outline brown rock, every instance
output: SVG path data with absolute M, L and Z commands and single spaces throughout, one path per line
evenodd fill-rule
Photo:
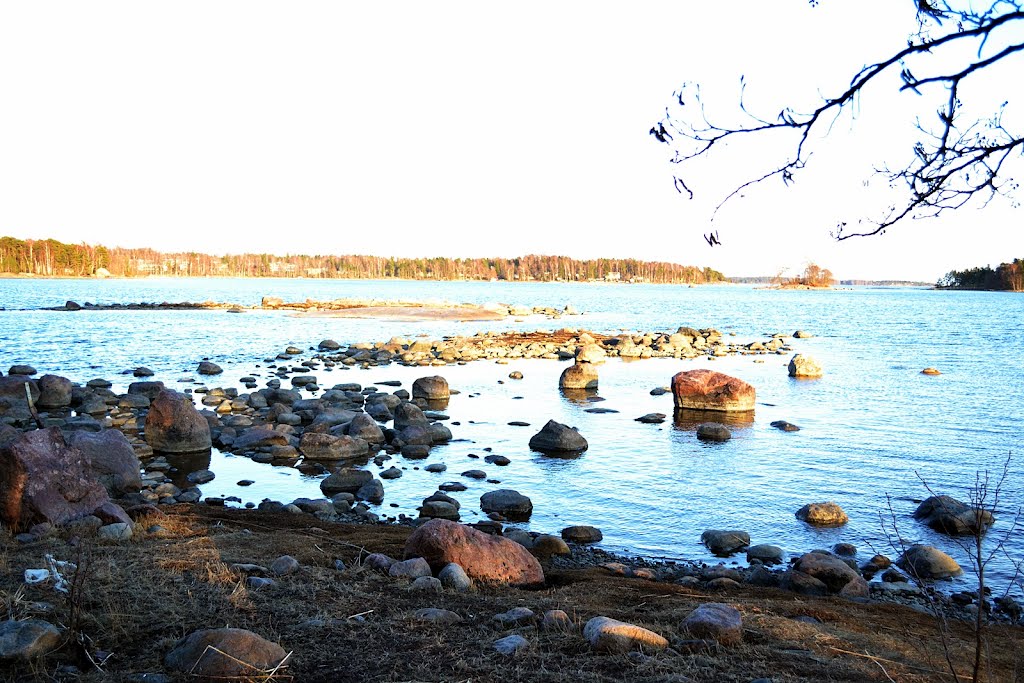
M 57 525 L 88 515 L 109 500 L 106 490 L 92 475 L 87 456 L 80 450 L 68 445 L 59 429 L 53 427 L 26 433 L 0 448 L 0 519 L 11 527 L 29 526 L 38 522 L 48 522 Z
M 429 376 L 416 379 L 413 384 L 412 389 L 412 394 L 413 398 L 423 398 L 429 400 L 446 399 L 450 397 L 450 391 L 448 383 L 444 377 L 440 376 Z
M 544 580 L 543 571 L 538 561 L 523 547 L 514 541 L 484 533 L 449 520 L 435 519 L 420 526 L 409 538 L 405 547 L 405 557 L 423 557 L 436 572 L 452 561 L 462 566 L 468 576 L 475 580 L 525 586 L 542 584 Z
M 598 386 L 598 373 L 595 367 L 590 363 L 578 363 L 566 368 L 561 375 L 559 381 L 559 387 L 563 389 L 596 389 Z
M 256 634 L 246 630 L 231 628 L 222 628 L 196 631 L 177 643 L 164 659 L 165 666 L 173 670 L 206 679 L 220 679 L 245 680 L 265 677 L 265 673 L 275 668 L 284 660 L 286 653 L 278 644 L 268 641 Z
M 593 649 L 602 652 L 624 653 L 634 650 L 662 650 L 668 647 L 667 639 L 645 628 L 599 615 L 589 620 L 585 626 L 583 632 L 584 637 L 590 644 Z
M 798 519 L 814 526 L 840 526 L 848 523 L 848 517 L 841 507 L 837 503 L 829 502 L 808 504 L 799 509 L 795 514 Z
M 723 645 L 733 645 L 742 642 L 742 620 L 740 612 L 729 605 L 722 603 L 707 603 L 699 606 L 690 613 L 680 624 L 680 631 L 697 638 L 714 640 Z
M 87 457 L 94 473 L 111 495 L 139 491 L 142 485 L 140 473 L 140 462 L 134 450 L 121 431 L 114 429 L 106 429 L 98 432 L 75 431 L 68 434 L 66 438 L 69 444 L 81 450 Z
M 39 407 L 45 409 L 62 407 L 70 405 L 72 398 L 72 384 L 70 380 L 61 376 L 51 375 L 45 375 L 39 378 L 38 383 L 40 394 L 38 401 L 36 402 Z
M 175 453 L 195 452 L 209 450 L 212 445 L 209 425 L 205 418 L 197 411 L 189 398 L 176 392 L 163 390 L 153 399 L 145 423 L 145 439 L 148 445 L 156 451 Z
M 817 579 L 826 585 L 830 592 L 839 592 L 849 583 L 860 577 L 858 572 L 841 559 L 835 556 L 816 553 L 807 553 L 800 557 L 794 566 L 794 569 Z
M 753 386 L 739 379 L 707 369 L 679 372 L 672 378 L 672 389 L 676 408 L 737 412 L 750 411 L 754 410 L 755 398 L 755 390 Z

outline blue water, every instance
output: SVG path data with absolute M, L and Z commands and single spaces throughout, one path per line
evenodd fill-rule
M 674 331 L 678 326 L 714 327 L 742 342 L 804 328 L 816 337 L 792 340 L 793 350 L 815 356 L 827 371 L 822 380 L 798 381 L 786 376 L 787 355 L 743 356 L 720 359 L 611 361 L 600 367 L 600 405 L 621 412 L 595 415 L 559 394 L 556 381 L 565 364 L 548 360 L 511 360 L 507 366 L 484 361 L 441 368 L 388 367 L 320 372 L 321 385 L 399 379 L 408 387 L 417 376 L 440 373 L 459 391 L 448 408 L 457 442 L 435 450 L 426 462 L 390 461 L 406 469 L 403 478 L 387 482 L 382 515 L 408 514 L 443 481 L 462 480 L 470 489 L 457 495 L 467 521 L 479 514 L 479 495 L 498 487 L 514 488 L 534 499 L 530 528 L 551 532 L 570 524 L 593 524 L 604 530 L 606 548 L 652 556 L 711 560 L 698 541 L 705 528 L 741 528 L 750 532 L 753 543 L 776 543 L 792 554 L 844 541 L 856 544 L 865 558 L 876 551 L 896 555 L 882 527 L 891 507 L 905 541 L 937 544 L 968 567 L 965 551 L 911 519 L 915 504 L 932 490 L 965 499 L 978 471 L 998 472 L 1013 453 L 989 543 L 1002 537 L 1024 499 L 1024 481 L 1019 464 L 1024 420 L 1024 296 L 1005 293 L 858 288 L 829 291 L 772 291 L 743 286 L 704 287 L 537 283 L 195 279 L 135 280 L 0 280 L 0 362 L 0 370 L 21 362 L 83 382 L 102 375 L 123 389 L 131 379 L 117 373 L 144 364 L 171 386 L 194 374 L 197 361 L 208 357 L 226 369 L 215 385 L 236 386 L 240 376 L 268 371 L 258 366 L 290 344 L 309 349 L 326 337 L 343 343 L 417 336 L 468 335 L 481 330 L 582 328 L 598 331 Z M 269 294 L 293 301 L 342 297 L 562 306 L 570 304 L 584 315 L 494 323 L 411 322 L 295 317 L 288 312 L 140 311 L 66 313 L 37 310 L 73 299 L 79 303 L 222 301 L 251 305 Z M 710 446 L 697 441 L 691 424 L 637 424 L 633 419 L 648 412 L 672 413 L 672 396 L 650 397 L 650 388 L 668 385 L 674 372 L 706 366 L 743 378 L 757 387 L 758 403 L 753 422 L 736 426 L 730 442 Z M 219 477 L 202 488 L 207 495 L 237 495 L 247 502 L 318 494 L 318 478 L 214 452 L 212 467 Z M 592 446 L 577 460 L 554 460 L 529 451 L 527 440 L 549 418 L 577 426 Z M 794 512 L 806 502 L 836 500 L 850 515 L 850 524 L 838 529 L 815 530 L 794 519 Z M 1024 553 L 1024 533 L 1016 532 L 989 568 L 1005 588 Z M 485 446 L 513 460 L 505 469 L 483 464 Z M 482 468 L 501 485 L 461 478 L 460 471 Z M 768 425 L 779 418 L 801 425 L 800 433 L 782 433 Z M 446 462 L 448 472 L 434 475 L 416 469 L 429 462 Z M 940 377 L 919 374 L 927 365 L 941 369 Z M 513 369 L 525 373 L 521 382 L 507 379 Z M 529 421 L 532 427 L 508 427 L 511 420 Z M 243 478 L 257 480 L 250 488 L 234 485 Z

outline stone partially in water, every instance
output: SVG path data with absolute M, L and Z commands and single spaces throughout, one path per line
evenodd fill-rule
M 672 378 L 672 389 L 676 408 L 685 409 L 736 412 L 754 411 L 756 393 L 754 387 L 743 381 L 725 374 L 705 369 L 679 372 Z
M 955 560 L 943 552 L 931 546 L 915 544 L 909 547 L 897 561 L 897 565 L 913 577 L 926 580 L 939 579 L 948 579 L 962 574 L 962 569 Z
M 517 491 L 509 489 L 502 489 L 482 494 L 480 501 L 482 512 L 495 512 L 512 521 L 526 521 L 530 518 L 533 508 L 532 501 L 526 496 L 521 494 Z
M 559 380 L 559 387 L 563 389 L 597 389 L 599 380 L 597 370 L 592 364 L 588 363 L 578 363 L 566 368 L 562 373 Z
M 711 422 L 706 423 L 702 423 L 697 426 L 696 432 L 697 438 L 703 441 L 722 442 L 730 440 L 732 435 L 728 428 L 719 423 Z
M 580 453 L 587 450 L 589 443 L 576 429 L 550 419 L 541 430 L 530 439 L 529 445 L 531 449 L 546 453 L 557 454 L 562 453 Z
M 818 378 L 823 376 L 823 370 L 818 362 L 813 358 L 809 356 L 801 354 L 796 354 L 790 361 L 788 367 L 788 372 L 790 377 L 801 378 Z
M 172 391 L 163 390 L 153 399 L 145 421 L 144 433 L 147 444 L 155 450 L 172 453 L 185 453 L 209 450 L 212 445 L 209 422 L 195 409 L 190 398 Z
M 738 530 L 717 530 L 711 529 L 703 532 L 701 536 L 701 540 L 708 548 L 712 553 L 718 556 L 727 556 L 749 546 L 750 541 L 750 537 L 747 532 Z
M 974 508 L 963 502 L 948 496 L 931 496 L 922 502 L 914 513 L 914 518 L 925 522 L 929 527 L 946 534 L 957 536 L 973 535 L 977 533 L 984 534 L 995 521 L 993 515 L 987 510 L 980 508 Z
M 837 503 L 829 502 L 808 504 L 799 509 L 795 514 L 798 519 L 814 526 L 840 526 L 848 523 L 848 517 L 841 507 Z

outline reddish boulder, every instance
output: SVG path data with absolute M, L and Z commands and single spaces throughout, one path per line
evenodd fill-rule
M 26 433 L 0 447 L 0 520 L 12 527 L 26 527 L 39 522 L 47 522 L 57 525 L 91 514 L 109 500 L 106 490 L 94 477 L 89 467 L 88 457 L 80 450 L 68 444 L 57 427 Z
M 523 586 L 537 585 L 544 583 L 544 574 L 539 562 L 520 544 L 505 538 L 484 533 L 449 520 L 435 519 L 420 526 L 408 539 L 405 548 L 405 558 L 423 557 L 435 572 L 450 563 L 458 563 L 472 580 Z
M 753 411 L 755 402 L 755 390 L 753 386 L 739 379 L 709 369 L 699 369 L 677 373 L 672 380 L 672 389 L 676 408 L 736 412 Z
M 148 445 L 156 451 L 172 453 L 183 453 L 209 450 L 212 445 L 209 423 L 195 408 L 190 398 L 173 391 L 163 390 L 153 399 L 145 423 L 145 439 Z
M 87 457 L 95 475 L 111 494 L 139 491 L 142 485 L 140 470 L 140 461 L 123 433 L 116 429 L 106 429 L 99 432 L 74 431 L 69 433 L 66 438 L 69 444 L 81 450 Z
M 281 646 L 250 631 L 234 628 L 221 628 L 195 631 L 177 643 L 164 659 L 166 668 L 206 680 L 224 679 L 239 680 L 269 680 L 266 673 L 277 668 L 286 658 L 286 652 Z

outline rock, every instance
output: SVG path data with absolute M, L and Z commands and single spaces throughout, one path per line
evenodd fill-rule
M 552 609 L 545 612 L 542 618 L 540 626 L 542 631 L 555 631 L 568 632 L 573 630 L 574 626 L 572 620 L 566 612 L 560 609 Z
M 146 377 L 150 377 L 155 375 L 154 371 L 147 367 L 143 366 L 139 366 L 133 370 L 132 375 L 139 378 Z
M 102 539 L 110 541 L 119 542 L 130 540 L 133 534 L 132 526 L 128 523 L 120 522 L 101 526 L 97 531 L 97 535 Z
M 556 454 L 572 454 L 584 452 L 588 447 L 588 441 L 575 429 L 550 419 L 541 430 L 530 439 L 529 444 L 530 448 L 543 453 Z
M 353 494 L 359 490 L 362 486 L 373 479 L 372 474 L 365 470 L 342 468 L 321 481 L 320 487 L 325 496 L 331 497 L 335 494 L 344 492 Z
M 576 348 L 575 353 L 576 364 L 599 364 L 605 362 L 606 358 L 606 353 L 602 347 L 594 342 L 582 344 Z
M 394 466 L 380 472 L 380 478 L 386 480 L 392 480 L 400 478 L 403 476 L 403 471 Z
M 332 339 L 325 339 L 318 344 L 318 350 L 325 351 L 336 351 L 340 349 L 341 345 L 336 341 Z
M 215 474 L 211 471 L 207 469 L 199 470 L 189 473 L 186 478 L 190 483 L 201 485 L 209 482 L 215 480 Z
M 995 521 L 993 515 L 987 510 L 980 508 L 973 508 L 968 504 L 948 496 L 930 496 L 922 502 L 914 513 L 914 518 L 923 521 L 931 528 L 943 533 L 955 536 L 964 536 L 978 534 L 984 534 Z
M 753 411 L 755 402 L 755 390 L 753 386 L 739 379 L 717 372 L 705 369 L 678 372 L 672 379 L 672 389 L 676 408 L 736 412 Z
M 803 572 L 791 569 L 784 573 L 779 585 L 784 589 L 792 591 L 803 595 L 820 596 L 824 596 L 829 592 L 828 588 L 824 582 Z
M 9 661 L 14 660 L 23 661 L 35 659 L 50 652 L 60 645 L 62 638 L 61 631 L 47 622 L 38 619 L 16 620 L 8 619 L 0 622 L 0 661 Z
M 749 546 L 750 538 L 748 533 L 744 531 L 734 530 L 712 530 L 705 530 L 701 536 L 701 540 L 708 548 L 712 553 L 718 556 L 727 556 Z
M 355 494 L 356 499 L 365 501 L 376 504 L 383 502 L 385 494 L 383 484 L 379 479 L 372 479 L 360 487 Z
M 278 446 L 283 447 L 289 445 L 288 438 L 282 433 L 274 430 L 268 427 L 256 427 L 245 431 L 238 435 L 232 444 L 232 449 L 236 451 L 244 451 Z
M 517 634 L 513 634 L 500 639 L 494 642 L 494 647 L 496 651 L 503 655 L 510 656 L 514 655 L 521 650 L 529 647 L 529 641 L 524 637 Z
M 662 413 L 649 413 L 635 419 L 635 421 L 647 424 L 659 424 L 664 422 L 667 416 Z
M 668 647 L 668 642 L 665 638 L 654 632 L 638 626 L 606 617 L 600 616 L 590 619 L 584 627 L 583 632 L 584 637 L 589 643 L 592 649 L 601 652 L 624 653 L 634 650 L 662 650 Z
M 277 558 L 270 564 L 269 568 L 270 572 L 278 576 L 283 576 L 295 573 L 300 569 L 300 563 L 293 557 L 289 555 L 284 555 Z
M 770 565 L 782 563 L 783 558 L 783 550 L 778 546 L 766 544 L 760 544 L 748 548 L 746 553 L 748 562 L 757 560 L 764 564 Z
M 466 573 L 472 580 L 524 586 L 543 584 L 544 576 L 540 564 L 525 548 L 510 540 L 484 533 L 448 520 L 434 519 L 422 525 L 409 536 L 405 548 L 406 557 L 423 557 L 434 568 L 439 570 L 449 563 L 458 563 Z
M 507 519 L 513 521 L 526 521 L 530 518 L 533 508 L 532 501 L 527 497 L 514 490 L 508 489 L 501 489 L 483 494 L 480 499 L 481 509 L 484 513 L 494 512 L 500 514 Z
M 345 435 L 341 436 L 311 432 L 305 432 L 300 439 L 298 448 L 305 458 L 312 460 L 335 460 L 360 458 L 366 456 L 369 451 L 367 442 L 360 439 Z
M 166 390 L 163 382 L 157 381 L 141 381 L 131 383 L 128 388 L 127 394 L 140 394 L 147 397 L 151 401 L 155 399 L 161 392 Z
M 936 376 L 943 374 L 939 370 L 933 367 L 929 367 L 922 369 L 921 374 Z
M 536 615 L 533 611 L 525 607 L 515 607 L 503 613 L 498 614 L 493 617 L 493 622 L 501 628 L 510 628 L 531 623 L 535 620 Z
M 530 550 L 535 556 L 546 559 L 556 555 L 571 555 L 571 551 L 566 542 L 560 537 L 548 534 L 541 534 L 534 538 Z
M 433 463 L 424 467 L 425 471 L 433 473 L 439 473 L 447 471 L 447 465 L 443 463 Z
M 353 418 L 346 430 L 348 436 L 359 439 L 371 444 L 381 444 L 385 442 L 385 438 L 383 432 L 374 418 L 365 413 L 360 413 Z
M 739 644 L 742 640 L 742 617 L 738 610 L 728 605 L 721 603 L 707 603 L 699 606 L 690 613 L 680 624 L 680 631 L 697 638 L 711 639 L 722 645 L 726 646 Z
M 523 372 L 518 371 L 514 371 L 508 374 L 508 378 L 515 380 L 520 380 L 524 378 Z
M 458 521 L 460 518 L 459 508 L 451 503 L 444 501 L 425 501 L 420 509 L 420 517 L 427 518 L 437 518 Z
M 860 577 L 856 570 L 852 568 L 843 560 L 835 556 L 815 552 L 802 555 L 793 566 L 795 570 L 819 580 L 827 587 L 830 592 L 837 593 L 843 589 L 849 582 Z
M 401 577 L 413 579 L 430 576 L 432 575 L 431 567 L 425 559 L 421 557 L 415 557 L 402 561 L 396 561 L 392 563 L 388 570 L 389 576 L 396 577 Z
M 463 620 L 461 616 L 454 612 L 447 610 L 435 608 L 424 608 L 416 611 L 413 615 L 414 619 L 421 622 L 432 623 L 446 625 L 461 623 Z
M 197 371 L 199 375 L 214 375 L 221 374 L 223 371 L 219 365 L 208 361 L 203 361 L 199 363 Z
M 269 641 L 250 631 L 233 628 L 222 628 L 196 631 L 177 643 L 164 659 L 165 666 L 169 669 L 192 676 L 210 679 L 247 679 L 258 673 L 274 670 L 284 659 L 287 652 L 277 644 Z
M 829 527 L 845 525 L 848 521 L 848 517 L 839 505 L 833 502 L 826 502 L 822 503 L 814 503 L 808 504 L 800 508 L 795 514 L 796 518 L 809 524 L 815 526 Z
M 770 427 L 771 426 L 782 431 L 791 432 L 800 431 L 800 428 L 798 426 L 783 420 L 778 420 L 770 423 Z
M 562 389 L 578 390 L 583 389 L 594 389 L 598 388 L 599 380 L 598 373 L 595 367 L 589 363 L 577 363 L 566 368 L 561 374 L 559 380 L 559 387 Z
M 25 377 L 31 376 L 37 374 L 37 370 L 32 366 L 25 364 L 15 364 L 10 367 L 8 371 L 8 375 L 11 375 Z
M 93 474 L 104 486 L 110 495 L 114 495 L 139 491 L 142 485 L 140 470 L 140 462 L 134 450 L 122 432 L 116 429 L 106 429 L 99 432 L 74 431 L 65 435 L 68 444 L 78 449 L 86 456 L 89 468 Z
M 811 338 L 815 336 L 811 333 L 807 332 L 803 330 L 796 330 L 793 335 L 796 338 Z
M 411 425 L 418 425 L 427 428 L 429 424 L 421 409 L 413 403 L 407 402 L 403 402 L 394 409 L 394 429 L 399 432 Z
M 951 578 L 962 574 L 962 569 L 953 558 L 941 551 L 931 546 L 916 544 L 911 546 L 901 555 L 896 564 L 914 578 L 927 580 Z
M 724 442 L 730 440 L 732 435 L 728 428 L 724 425 L 714 422 L 706 422 L 697 425 L 696 430 L 697 438 L 703 441 L 720 442 Z
M 412 397 L 430 400 L 447 399 L 450 397 L 450 391 L 447 380 L 443 377 L 439 376 L 429 376 L 416 379 L 413 384 L 412 389 Z
M 0 449 L 0 519 L 11 528 L 28 527 L 35 523 L 46 522 L 57 525 L 89 515 L 109 500 L 106 490 L 89 469 L 88 457 L 80 450 L 68 444 L 58 428 L 51 427 L 25 433 L 5 443 Z
M 796 354 L 790 361 L 788 367 L 789 376 L 799 378 L 817 378 L 823 376 L 823 370 L 816 360 L 812 357 L 801 354 Z
M 595 543 L 603 540 L 603 534 L 598 528 L 591 526 L 584 526 L 570 526 L 562 529 L 560 533 L 562 538 L 567 542 L 580 543 Z
M 362 565 L 371 570 L 385 573 L 389 572 L 390 568 L 397 560 L 381 553 L 372 553 L 363 559 Z
M 456 563 L 449 563 L 442 568 L 438 574 L 438 578 L 444 587 L 449 588 L 458 592 L 464 592 L 469 591 L 472 587 L 472 581 L 461 566 Z
M 8 376 L 0 376 L 0 400 L 6 399 L 9 403 L 25 405 L 26 401 L 25 384 L 29 384 L 29 391 L 32 397 L 33 402 L 37 402 L 40 395 L 38 383 L 27 376 L 19 375 L 10 375 Z
M 209 422 L 196 410 L 189 398 L 176 392 L 163 390 L 153 399 L 145 421 L 145 442 L 156 451 L 175 453 L 197 452 L 211 449 L 212 445 Z
M 416 591 L 437 592 L 441 592 L 443 587 L 439 579 L 432 576 L 422 576 L 414 579 L 410 587 L 411 589 Z
M 509 465 L 511 462 L 511 460 L 505 456 L 492 454 L 485 457 L 484 460 L 487 463 L 492 464 L 503 467 Z
M 72 400 L 72 382 L 66 378 L 54 375 L 44 375 L 38 379 L 38 387 L 41 393 L 35 403 L 39 408 L 48 409 L 58 408 L 70 405 Z

